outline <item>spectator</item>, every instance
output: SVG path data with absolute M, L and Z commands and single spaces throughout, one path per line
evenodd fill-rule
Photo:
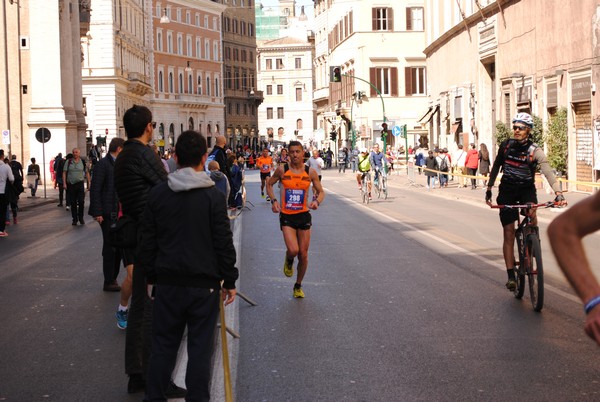
M 241 156 L 238 161 L 235 157 L 231 156 L 228 158 L 228 162 L 231 175 L 231 182 L 230 180 L 231 192 L 229 206 L 232 208 L 241 208 L 243 203 L 242 195 L 243 175 L 243 168 L 239 165 L 242 164 L 243 166 L 243 159 Z
M 428 151 L 428 156 L 429 157 L 425 158 L 424 165 L 427 170 L 425 170 L 425 174 L 427 177 L 427 189 L 435 189 L 436 176 L 438 176 L 439 166 L 436 158 L 434 155 L 433 151 Z
M 225 175 L 219 170 L 219 165 L 215 160 L 208 162 L 208 169 L 209 169 L 208 173 L 211 179 L 215 184 L 216 188 L 224 194 L 226 202 L 229 200 L 230 190 L 231 192 L 229 181 Z M 231 154 L 231 155 L 235 160 L 235 155 Z
M 0 148 L 0 237 L 7 237 L 8 235 L 5 229 L 6 225 L 5 220 L 5 216 L 9 202 L 8 198 L 7 189 L 10 184 L 14 182 L 14 178 L 12 170 L 9 166 L 4 163 L 4 150 Z
M 81 225 L 85 225 L 83 218 L 84 210 L 85 194 L 84 179 L 88 190 L 90 183 L 90 176 L 85 163 L 80 157 L 80 151 L 77 147 L 72 150 L 73 157 L 66 162 L 63 173 L 63 183 L 66 183 L 71 209 L 72 221 L 72 225 L 76 226 L 78 221 Z
M 28 180 L 28 186 L 31 190 L 31 197 L 35 197 L 35 196 L 40 178 L 40 170 L 39 165 L 36 164 L 36 159 L 31 157 L 31 163 L 28 167 L 28 174 L 27 172 Z
M 23 184 L 24 180 L 23 168 L 21 164 L 17 159 L 17 156 L 13 154 L 12 157 L 12 162 L 11 160 L 10 165 L 14 178 L 13 186 L 14 188 L 16 197 L 9 201 L 10 206 L 13 216 L 13 223 L 16 224 L 18 223 L 18 205 L 19 195 L 24 192 L 24 188 Z
M 475 144 L 471 142 L 470 147 L 471 147 L 467 153 L 465 161 L 465 167 L 466 165 L 468 175 L 471 176 L 471 188 L 472 190 L 476 189 L 477 185 L 477 180 L 476 176 L 478 167 L 478 163 L 479 155 Z
M 478 156 L 479 160 L 479 172 L 481 176 L 488 177 L 490 170 L 490 156 L 489 152 L 485 143 L 481 143 L 479 152 Z M 487 181 L 485 178 L 483 181 L 483 187 L 487 187 Z
M 65 188 L 63 180 L 63 173 L 65 160 L 62 157 L 62 153 L 59 153 L 54 160 L 54 167 L 56 178 L 56 184 L 58 188 L 59 194 L 59 202 L 58 207 L 63 207 L 64 188 Z
M 188 329 L 188 364 L 186 372 L 187 401 L 210 401 L 210 385 L 213 342 L 221 300 L 228 304 L 234 301 L 236 295 L 235 282 L 238 277 L 238 271 L 235 267 L 236 253 L 225 204 L 222 197 L 204 171 L 207 149 L 206 140 L 198 132 L 186 131 L 179 136 L 176 149 L 179 170 L 169 176 L 168 182 L 159 184 L 150 191 L 142 222 L 139 259 L 139 266 L 148 273 L 149 280 L 155 284 L 155 293 L 151 356 L 145 401 L 165 401 L 171 373 L 176 361 L 178 348 L 186 325 Z M 188 205 L 197 205 L 190 210 Z
M 448 187 L 448 175 L 449 167 L 451 164 L 449 155 L 447 153 L 446 149 L 442 149 L 438 154 L 436 158 L 437 160 L 440 172 L 440 188 Z
M 121 251 L 108 244 L 108 238 L 110 226 L 112 222 L 117 220 L 118 210 L 118 201 L 114 187 L 114 166 L 116 158 L 123 149 L 124 139 L 115 137 L 110 142 L 107 155 L 96 164 L 90 187 L 90 202 L 89 213 L 100 225 L 102 231 L 103 241 L 102 251 L 103 263 L 103 273 L 104 279 L 103 290 L 109 292 L 119 292 L 121 289 L 117 282 L 121 261 Z
M 324 162 L 323 159 L 319 156 L 319 152 L 317 149 L 313 150 L 312 155 L 305 164 L 311 168 L 313 168 L 316 172 L 320 182 L 322 178 L 321 170 L 324 166 Z
M 458 178 L 458 186 L 459 188 L 467 186 L 467 179 L 466 175 L 467 173 L 467 169 L 465 166 L 465 162 L 467 158 L 467 154 L 463 148 L 462 144 L 458 144 L 458 148 L 452 156 L 452 176 L 456 175 Z

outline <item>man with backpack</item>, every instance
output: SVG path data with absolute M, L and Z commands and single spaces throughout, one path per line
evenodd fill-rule
M 66 163 L 63 170 L 63 183 L 66 185 L 69 196 L 69 200 L 71 207 L 72 221 L 72 225 L 76 226 L 78 222 L 82 225 L 86 224 L 83 219 L 84 209 L 85 195 L 84 180 L 88 190 L 90 185 L 90 176 L 85 163 L 80 156 L 80 151 L 77 147 L 72 150 L 73 158 L 69 159 Z
M 534 124 L 531 116 L 526 113 L 518 113 L 512 121 L 513 138 L 503 141 L 499 148 L 498 155 L 494 162 L 487 185 L 485 200 L 487 204 L 491 206 L 492 194 L 492 188 L 501 167 L 503 172 L 496 201 L 498 205 L 509 205 L 530 203 L 537 203 L 537 194 L 535 186 L 535 174 L 538 166 L 557 196 L 555 200 L 560 207 L 567 204 L 554 174 L 542 149 L 532 141 L 529 135 Z M 500 209 L 499 215 L 503 230 L 503 252 L 505 264 L 507 270 L 508 280 L 505 286 L 511 291 L 516 289 L 514 248 L 515 242 L 515 222 L 518 218 L 519 211 L 515 209 Z M 533 225 L 537 225 L 536 210 L 532 210 Z
M 437 157 L 440 173 L 440 188 L 447 187 L 448 185 L 448 174 L 450 163 L 450 157 L 447 153 L 447 149 L 445 148 L 440 150 Z

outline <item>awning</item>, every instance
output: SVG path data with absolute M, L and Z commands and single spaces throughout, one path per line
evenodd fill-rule
M 459 123 L 452 124 L 451 129 L 451 134 L 455 135 L 457 131 L 462 124 L 461 122 L 457 122 Z
M 428 108 L 428 109 L 425 113 L 418 121 L 419 123 L 423 124 L 427 123 L 430 119 L 433 112 L 433 106 L 432 106 Z

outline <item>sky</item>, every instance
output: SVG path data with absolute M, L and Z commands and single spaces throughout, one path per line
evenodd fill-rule
M 300 6 L 304 6 L 305 12 L 309 18 L 313 16 L 313 7 L 314 3 L 313 0 L 296 0 L 297 12 L 299 13 Z M 279 0 L 255 0 L 256 4 L 261 3 L 266 7 L 275 8 L 279 5 Z

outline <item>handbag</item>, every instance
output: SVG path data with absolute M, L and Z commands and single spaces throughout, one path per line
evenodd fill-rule
M 137 244 L 137 223 L 131 216 L 123 215 L 116 220 L 110 222 L 108 241 L 112 247 L 123 248 L 134 248 Z

